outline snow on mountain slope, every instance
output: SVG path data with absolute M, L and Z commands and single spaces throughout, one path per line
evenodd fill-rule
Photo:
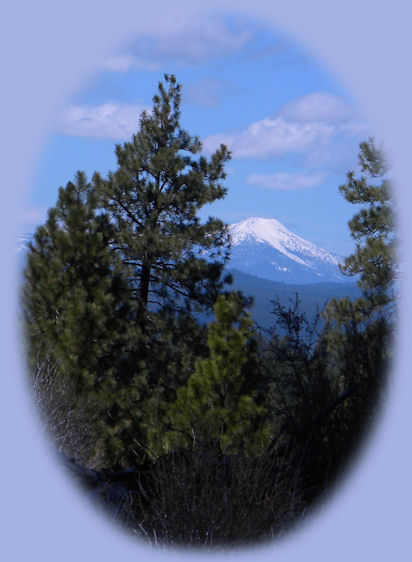
M 304 283 L 348 280 L 340 272 L 338 264 L 342 261 L 341 257 L 325 250 L 291 232 L 281 223 L 275 219 L 268 219 L 253 217 L 230 226 L 230 233 L 232 248 L 230 267 L 248 273 L 271 280 L 298 283 Z

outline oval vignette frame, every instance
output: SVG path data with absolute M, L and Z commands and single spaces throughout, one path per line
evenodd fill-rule
M 401 399 L 395 412 L 395 400 L 407 395 L 404 387 L 407 382 L 402 364 L 407 360 L 406 345 L 407 329 L 405 315 L 401 314 L 397 361 L 394 367 L 394 388 L 389 388 L 390 394 L 388 409 L 381 417 L 369 447 L 365 447 L 354 472 L 340 489 L 334 502 L 327 503 L 324 517 L 322 513 L 304 530 L 283 545 L 259 549 L 254 554 L 258 560 L 268 560 L 275 554 L 290 560 L 300 560 L 299 553 L 306 552 L 305 560 L 325 560 L 335 552 L 335 560 L 346 560 L 350 554 L 360 561 L 366 552 L 374 555 L 374 560 L 386 560 L 389 553 L 397 559 L 409 548 L 403 499 L 407 496 L 407 468 L 411 458 L 405 457 L 394 474 L 395 464 L 390 462 L 402 440 L 402 430 L 395 443 L 388 444 L 395 434 L 396 421 L 405 410 L 406 405 Z M 174 558 L 173 554 L 157 553 L 123 540 L 115 531 L 102 538 L 101 533 L 108 524 L 92 521 L 87 509 L 81 510 L 82 501 L 72 497 L 71 488 L 63 485 L 63 478 L 54 472 L 53 461 L 44 457 L 47 448 L 41 444 L 27 441 L 35 430 L 24 425 L 32 423 L 28 413 L 25 397 L 17 395 L 23 389 L 18 386 L 16 395 L 11 394 L 22 406 L 11 413 L 10 403 L 5 411 L 16 425 L 16 412 L 21 414 L 16 428 L 7 444 L 14 453 L 17 449 L 13 439 L 23 439 L 23 448 L 30 451 L 32 460 L 30 480 L 38 480 L 39 484 L 36 490 L 22 482 L 25 455 L 12 455 L 17 467 L 13 486 L 8 486 L 7 508 L 13 522 L 12 531 L 5 546 L 9 554 L 29 552 L 47 561 L 60 552 L 62 560 L 92 555 L 108 561 L 115 552 L 121 551 L 126 560 L 137 554 L 139 548 L 145 551 L 146 559 Z M 406 231 L 405 211 L 410 201 L 406 194 L 407 151 L 401 149 L 401 140 L 406 141 L 407 124 L 411 122 L 406 103 L 408 90 L 406 86 L 395 106 L 388 109 L 396 118 L 400 140 L 392 143 L 390 153 L 399 148 L 399 152 L 394 159 L 401 211 L 399 217 L 401 227 Z M 20 372 L 18 346 L 13 341 L 13 354 L 9 353 L 10 338 L 5 329 L 2 343 L 9 373 Z M 317 0 L 311 3 L 313 15 L 313 35 L 325 25 L 333 26 L 330 12 L 322 19 L 317 17 L 328 2 Z M 389 22 L 401 24 L 401 19 L 384 17 L 388 15 L 383 8 L 381 19 L 370 27 L 383 31 Z M 34 20 L 40 30 L 43 22 L 44 38 L 47 38 L 47 25 L 58 25 L 58 17 L 50 10 L 48 21 Z M 367 25 L 366 8 L 373 5 L 368 0 L 362 3 L 366 11 L 359 11 L 351 0 L 352 13 Z M 382 119 L 381 124 L 389 143 L 394 140 L 395 131 L 389 127 L 388 119 Z M 392 56 L 402 60 L 402 53 L 393 51 L 399 45 L 397 29 L 393 28 Z M 387 107 L 384 90 L 381 99 L 377 91 L 372 109 Z M 13 321 L 14 310 L 6 306 L 2 322 Z M 51 4 L 45 1 L 38 8 L 38 17 L 45 13 Z M 292 17 L 295 3 L 289 9 L 283 8 L 285 22 Z M 4 280 L 5 294 L 13 287 L 6 273 Z M 353 77 L 360 70 L 352 57 Z M 410 301 L 403 295 L 403 308 L 410 309 Z M 21 528 L 26 529 L 26 549 L 22 539 Z M 395 510 L 395 523 L 391 524 L 388 515 Z M 33 132 L 31 151 L 35 150 L 36 136 Z M 10 220 L 4 224 L 11 232 L 14 227 Z M 390 77 L 396 76 L 396 67 L 388 71 Z M 365 37 L 373 41 L 373 28 Z M 68 527 L 73 540 L 66 542 Z M 75 6 L 72 15 L 79 15 L 80 8 Z M 92 11 L 88 10 L 85 16 L 91 21 Z M 385 490 L 383 485 L 389 481 L 391 490 Z M 19 178 L 21 188 L 28 178 Z M 97 2 L 89 0 L 88 5 L 96 7 Z M 253 6 L 257 16 L 260 4 Z M 11 218 L 5 206 L 6 220 Z M 67 508 L 61 511 L 62 500 Z M 398 71 L 400 76 L 402 66 L 400 61 Z M 241 553 L 236 553 L 237 560 L 242 557 Z M 375 497 L 378 488 L 381 498 Z M 26 526 L 31 519 L 32 529 Z M 345 537 L 352 539 L 341 544 Z M 405 48 L 403 63 L 407 61 Z M 398 84 L 405 85 L 399 77 Z M 67 544 L 62 552 L 61 544 Z M 13 107 L 15 115 L 19 108 Z M 30 147 L 25 152 L 30 156 Z M 5 477 L 11 478 L 8 470 Z M 279 22 L 283 17 L 279 11 Z M 342 535 L 342 524 L 346 531 Z M 20 489 L 24 494 L 15 493 Z M 369 478 L 372 473 L 375 480 Z

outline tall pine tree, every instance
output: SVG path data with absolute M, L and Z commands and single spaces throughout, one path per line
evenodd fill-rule
M 360 144 L 359 163 L 362 175 L 358 178 L 352 170 L 347 175 L 347 182 L 340 186 L 339 190 L 348 202 L 360 206 L 360 209 L 349 222 L 349 228 L 356 245 L 354 253 L 345 259 L 341 267 L 342 272 L 351 276 L 358 276 L 358 285 L 362 290 L 363 296 L 353 302 L 348 299 L 334 300 L 328 306 L 327 317 L 339 323 L 366 325 L 371 322 L 380 323 L 383 331 L 389 331 L 393 323 L 393 316 L 396 297 L 395 285 L 397 268 L 395 254 L 397 234 L 394 222 L 394 208 L 390 181 L 387 176 L 388 169 L 382 150 L 377 148 L 372 138 Z
M 391 184 L 387 176 L 388 168 L 382 150 L 377 148 L 373 139 L 360 144 L 359 162 L 361 170 L 361 176 L 357 178 L 352 170 L 347 175 L 347 182 L 339 187 L 340 191 L 347 201 L 361 207 L 349 222 L 349 228 L 356 245 L 355 252 L 346 259 L 341 269 L 347 275 L 359 275 L 358 285 L 363 290 L 365 303 L 370 308 L 381 309 L 394 301 L 394 284 L 396 275 L 395 254 L 396 235 Z
M 223 222 L 212 217 L 202 224 L 197 213 L 204 205 L 224 197 L 227 191 L 220 183 L 225 178 L 224 165 L 231 156 L 223 144 L 208 160 L 204 157 L 194 158 L 202 148 L 198 138 L 192 136 L 180 126 L 181 88 L 174 76 L 165 75 L 165 83 L 159 83 L 159 93 L 153 97 L 153 111 L 141 113 L 139 130 L 130 141 L 116 147 L 118 168 L 105 179 L 96 174 L 93 180 L 102 197 L 102 205 L 115 229 L 113 245 L 128 271 L 128 277 L 133 296 L 136 323 L 145 331 L 152 311 L 161 308 L 177 311 L 191 311 L 194 304 L 199 308 L 211 308 L 222 285 L 221 273 L 228 256 L 228 232 Z
M 53 412 L 51 424 L 60 446 L 87 464 L 102 465 L 119 463 L 125 466 L 139 461 L 147 445 L 146 434 L 152 419 L 163 415 L 168 404 L 175 400 L 177 388 L 186 382 L 198 357 L 206 353 L 206 328 L 194 319 L 193 310 L 211 309 L 225 281 L 221 276 L 229 251 L 227 226 L 221 221 L 212 217 L 202 224 L 197 213 L 203 206 L 225 196 L 226 190 L 220 182 L 225 178 L 224 166 L 231 156 L 223 145 L 209 158 L 193 156 L 201 151 L 201 143 L 180 127 L 180 87 L 174 76 L 166 76 L 153 100 L 153 110 L 141 114 L 139 130 L 129 142 L 116 146 L 118 168 L 104 179 L 96 172 L 90 185 L 82 172 L 60 192 L 56 206 L 50 210 L 47 222 L 38 229 L 28 254 L 24 300 L 32 372 L 37 373 L 36 384 L 43 401 Z M 76 453 L 73 436 L 83 431 L 88 437 L 87 453 Z M 48 399 L 52 394 L 61 396 L 61 405 L 57 409 Z
M 396 293 L 395 286 L 397 265 L 395 253 L 397 233 L 394 221 L 394 207 L 387 165 L 382 150 L 378 149 L 373 139 L 360 143 L 359 162 L 361 173 L 358 178 L 352 170 L 347 175 L 347 182 L 338 188 L 347 201 L 361 207 L 349 223 L 349 228 L 356 245 L 354 253 L 347 258 L 341 268 L 346 275 L 358 275 L 358 285 L 362 290 L 362 296 L 352 301 L 348 298 L 331 301 L 326 308 L 325 315 L 327 322 L 324 333 L 331 374 L 338 383 L 340 394 L 346 398 L 341 409 L 340 427 L 342 439 L 352 444 L 352 435 L 358 436 L 372 418 L 383 389 L 387 366 L 392 354 L 392 341 L 395 319 Z
M 224 167 L 231 155 L 223 144 L 209 159 L 200 155 L 201 144 L 198 138 L 189 134 L 180 124 L 181 87 L 173 75 L 165 75 L 153 100 L 153 110 L 141 114 L 139 129 L 130 142 L 116 145 L 117 169 L 104 178 L 97 174 L 93 178 L 94 185 L 100 196 L 101 206 L 114 228 L 114 232 L 111 248 L 123 265 L 123 273 L 129 285 L 132 307 L 131 318 L 139 332 L 139 341 L 131 355 L 131 363 L 143 365 L 148 383 L 148 392 L 142 406 L 142 422 L 147 431 L 151 426 L 151 420 L 162 417 L 168 406 L 176 397 L 176 390 L 186 382 L 198 356 L 206 352 L 205 328 L 194 321 L 193 312 L 210 311 L 227 278 L 221 278 L 229 253 L 229 238 L 227 226 L 220 220 L 212 217 L 202 223 L 198 213 L 204 206 L 225 197 L 227 189 L 221 184 L 225 177 Z

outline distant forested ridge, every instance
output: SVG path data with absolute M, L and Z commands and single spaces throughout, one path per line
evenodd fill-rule
M 339 299 L 347 297 L 351 300 L 361 297 L 361 291 L 355 283 L 341 283 L 335 282 L 292 285 L 263 279 L 237 270 L 227 269 L 233 278 L 233 289 L 239 290 L 244 294 L 253 297 L 253 304 L 250 309 L 253 320 L 262 328 L 267 329 L 273 327 L 273 310 L 272 301 L 278 296 L 281 304 L 287 307 L 294 301 L 297 293 L 300 298 L 302 311 L 310 322 L 314 321 L 317 313 L 321 311 L 331 299 Z

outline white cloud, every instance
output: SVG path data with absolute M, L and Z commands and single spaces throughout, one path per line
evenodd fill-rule
M 221 143 L 227 144 L 235 157 L 242 158 L 266 158 L 279 156 L 289 153 L 297 153 L 306 151 L 312 146 L 322 141 L 333 134 L 333 129 L 330 125 L 321 123 L 302 123 L 287 121 L 282 116 L 264 119 L 253 123 L 245 130 L 237 134 L 214 135 L 205 139 L 203 145 L 206 152 L 213 152 Z
M 181 17 L 169 22 L 167 26 L 160 25 L 140 37 L 130 48 L 128 53 L 121 54 L 103 61 L 102 67 L 108 70 L 124 72 L 133 69 L 159 70 L 167 61 L 173 61 L 175 65 L 186 66 L 203 62 L 238 51 L 251 38 L 251 32 L 238 22 L 230 25 L 221 18 L 210 16 L 206 17 Z
M 138 104 L 121 104 L 109 102 L 98 106 L 88 106 L 74 105 L 70 106 L 63 112 L 62 117 L 58 125 L 58 131 L 66 135 L 87 137 L 97 139 L 107 139 L 116 141 L 129 139 L 138 128 L 140 114 L 144 109 L 148 110 L 151 109 L 142 103 Z
M 281 113 L 284 118 L 290 121 L 295 121 L 303 123 L 323 122 L 334 123 L 345 123 L 354 118 L 355 114 L 353 107 L 348 104 L 342 97 L 336 96 L 326 92 L 315 92 L 293 100 L 281 108 Z
M 325 175 L 322 173 L 316 173 L 312 174 L 306 173 L 288 173 L 278 172 L 280 173 L 268 174 L 252 174 L 247 177 L 246 182 L 251 185 L 262 187 L 267 189 L 292 191 L 314 187 L 320 185 Z
M 297 155 L 304 159 L 305 164 L 316 166 L 331 164 L 335 166 L 347 161 L 348 153 L 356 152 L 359 136 L 365 134 L 364 126 L 356 119 L 355 111 L 343 98 L 322 92 L 317 92 L 291 101 L 273 115 L 253 123 L 242 131 L 218 134 L 207 137 L 204 141 L 203 145 L 206 152 L 211 153 L 222 143 L 228 145 L 235 158 L 271 158 L 289 155 Z

